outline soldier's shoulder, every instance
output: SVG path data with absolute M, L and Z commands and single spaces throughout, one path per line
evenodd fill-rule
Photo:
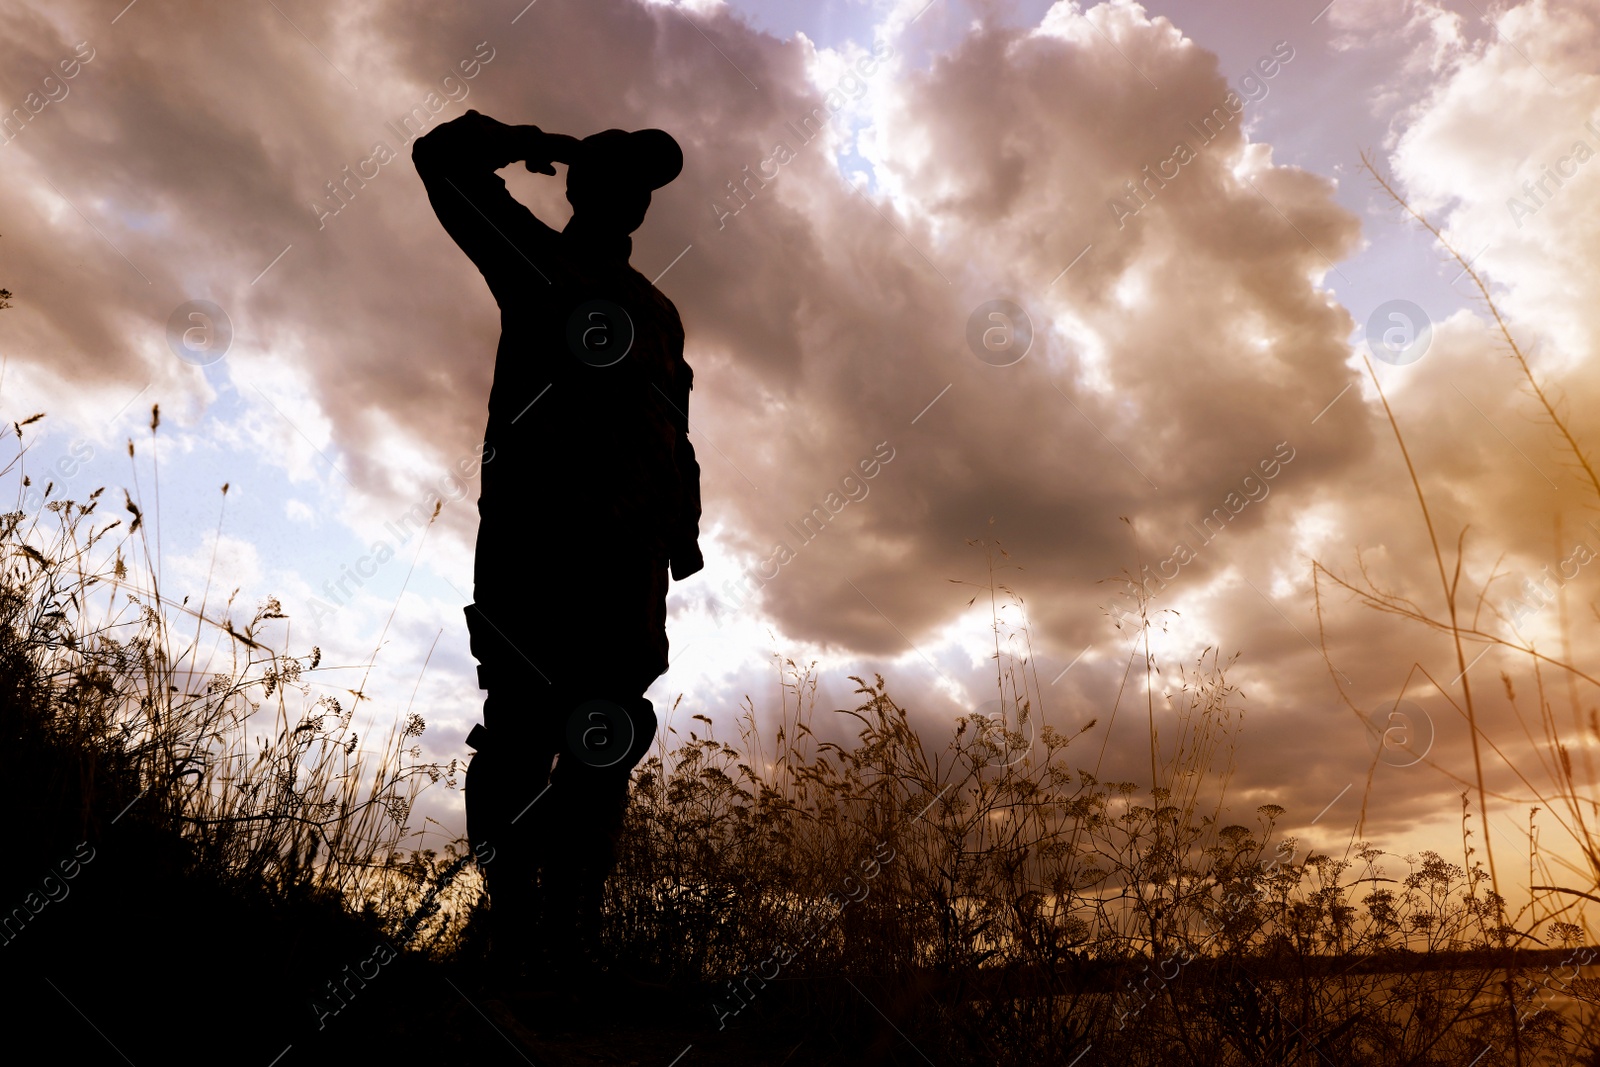
M 640 299 L 648 313 L 666 325 L 681 338 L 684 332 L 681 318 L 675 304 L 653 284 L 639 272 L 635 271 L 635 283 Z
M 679 317 L 676 305 L 663 292 L 641 274 L 638 279 L 643 283 L 643 288 L 653 302 L 664 312 L 670 315 L 674 319 L 678 321 Z

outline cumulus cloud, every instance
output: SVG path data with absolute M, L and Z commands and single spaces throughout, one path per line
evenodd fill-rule
M 1316 554 L 1359 587 L 1377 587 L 1439 620 L 1447 617 L 1443 583 L 1456 581 L 1462 622 L 1562 659 L 1586 660 L 1596 649 L 1584 623 L 1596 594 L 1593 573 L 1579 561 L 1599 546 L 1590 480 L 1541 405 L 1467 274 L 1448 261 L 1440 273 L 1470 307 L 1434 324 L 1432 346 L 1421 362 L 1378 370 L 1422 488 L 1442 556 L 1442 574 L 1393 434 L 1362 472 L 1359 486 L 1321 486 L 1322 526 L 1337 531 Z M 1413 31 L 1404 75 L 1374 88 L 1373 100 L 1402 98 L 1380 166 L 1415 208 L 1426 212 L 1487 283 L 1534 375 L 1585 450 L 1593 439 L 1593 382 L 1581 372 L 1594 353 L 1595 311 L 1577 281 L 1590 273 L 1598 212 L 1576 142 L 1600 149 L 1600 138 L 1584 126 L 1600 107 L 1594 69 L 1594 11 L 1562 0 L 1533 0 L 1496 13 L 1494 27 L 1463 24 L 1438 4 L 1408 6 Z M 1529 659 L 1476 640 L 1465 643 L 1466 676 L 1448 639 L 1356 606 L 1336 588 L 1322 620 L 1334 657 L 1372 708 L 1384 687 L 1424 705 L 1437 731 L 1430 762 L 1389 784 L 1391 800 L 1372 805 L 1370 827 L 1449 822 L 1463 786 L 1476 790 L 1464 697 L 1470 684 L 1482 735 L 1480 747 L 1496 819 L 1488 836 L 1500 856 L 1527 850 L 1514 828 L 1534 789 L 1552 787 L 1511 700 L 1534 687 Z M 1580 723 L 1591 698 L 1559 681 L 1553 695 L 1564 739 L 1581 768 L 1594 741 Z M 1443 254 L 1433 239 L 1375 192 L 1381 226 L 1409 226 L 1410 239 L 1436 259 Z M 1370 385 L 1362 385 L 1368 412 L 1382 416 Z M 1539 722 L 1523 720 L 1538 738 Z
M 380 144 L 405 152 L 396 124 L 461 58 L 493 53 L 469 83 L 471 107 L 562 131 L 659 124 L 685 144 L 687 165 L 636 240 L 635 262 L 653 274 L 684 253 L 664 282 L 689 326 L 709 515 L 747 566 L 788 540 L 795 556 L 759 594 L 765 613 L 792 638 L 865 655 L 897 653 L 939 631 L 962 607 L 944 579 L 979 573 L 969 538 L 995 536 L 1030 567 L 1042 633 L 1067 648 L 1100 622 L 1088 598 L 1137 548 L 1155 554 L 1349 381 L 1340 346 L 1350 324 L 1317 281 L 1356 241 L 1356 222 L 1333 204 L 1327 180 L 1279 165 L 1249 145 L 1215 59 L 1136 5 L 1057 6 L 1037 32 L 980 28 L 924 70 L 888 47 L 837 56 L 751 32 L 722 10 L 685 13 L 616 1 L 601 10 L 550 8 L 472 26 L 420 3 L 326 14 L 298 8 L 199 15 L 136 10 L 104 30 L 86 6 L 27 21 L 9 45 L 19 62 L 69 54 L 94 25 L 96 55 L 60 108 L 8 147 L 60 192 L 29 182 L 31 207 L 6 235 L 32 309 L 19 316 L 20 358 L 47 369 L 64 392 L 77 379 L 137 388 L 151 374 L 191 371 L 162 352 L 167 314 L 186 297 L 216 300 L 234 320 L 235 343 L 223 365 L 243 407 L 226 432 L 303 478 L 350 479 L 353 500 L 404 511 L 428 463 L 467 452 L 480 429 L 497 323 L 480 281 L 434 224 L 405 160 L 366 166 Z M 1000 296 L 1022 305 L 1035 325 L 1033 350 L 1010 368 L 983 363 L 964 342 L 972 309 Z M 789 531 L 865 460 L 892 454 L 863 497 L 803 544 Z M 1367 437 L 1339 411 L 1340 445 L 1304 456 L 1296 473 L 1309 482 L 1363 453 Z M 876 180 L 867 190 L 840 181 L 834 155 L 853 133 Z M 519 179 L 515 187 L 542 211 L 558 207 L 556 186 Z M 459 544 L 470 534 L 468 508 L 444 514 Z
M 914 52 L 907 5 L 870 40 L 835 50 L 755 32 L 724 8 L 611 1 L 461 15 L 418 1 L 321 9 L 305 4 L 183 12 L 140 4 L 112 25 L 98 8 L 73 2 L 21 13 L 0 48 L 0 69 L 47 71 L 89 39 L 95 56 L 0 152 L 16 193 L 0 245 L 17 305 L 1 321 L 12 358 L 5 385 L 79 422 L 103 424 L 138 389 L 179 429 L 208 418 L 207 442 L 276 465 L 295 486 L 272 527 L 232 533 L 264 543 L 345 529 L 363 552 L 393 519 L 440 500 L 421 594 L 363 589 L 339 614 L 341 654 L 359 663 L 387 625 L 400 687 L 427 661 L 445 672 L 434 696 L 464 725 L 474 699 L 459 612 L 474 525 L 475 486 L 443 481 L 481 438 L 499 317 L 481 280 L 436 224 L 407 157 L 414 130 L 467 109 L 564 132 L 662 126 L 685 146 L 685 167 L 635 236 L 634 263 L 679 305 L 697 378 L 690 420 L 704 472 L 708 571 L 673 590 L 674 685 L 722 711 L 771 678 L 765 635 L 844 674 L 896 666 L 912 701 L 947 711 L 978 703 L 990 620 L 967 582 L 985 586 L 998 540 L 1056 706 L 1083 722 L 1113 705 L 1128 660 L 1128 635 L 1103 616 L 1118 572 L 1168 567 L 1155 607 L 1183 611 L 1159 647 L 1167 664 L 1220 644 L 1247 652 L 1238 669 L 1257 711 L 1240 742 L 1241 795 L 1293 799 L 1308 817 L 1365 770 L 1371 753 L 1335 682 L 1362 708 L 1394 697 L 1414 661 L 1453 663 L 1450 649 L 1398 641 L 1395 622 L 1332 600 L 1320 625 L 1311 601 L 1311 558 L 1354 572 L 1356 553 L 1406 596 L 1435 596 L 1427 538 L 1387 426 L 1349 344 L 1355 325 L 1327 281 L 1363 238 L 1329 178 L 1281 163 L 1246 131 L 1250 112 L 1212 53 L 1136 3 L 1057 4 L 1032 28 L 975 23 L 939 54 Z M 1529 0 L 1500 21 L 1509 43 L 1466 43 L 1449 13 L 1419 1 L 1400 14 L 1413 59 L 1378 90 L 1404 100 L 1390 163 L 1400 183 L 1481 258 L 1520 324 L 1538 322 L 1545 368 L 1572 366 L 1591 350 L 1595 319 L 1575 285 L 1597 248 L 1590 162 L 1523 217 L 1505 204 L 1566 154 L 1600 104 L 1585 43 L 1599 39 L 1580 5 Z M 1445 531 L 1472 524 L 1475 575 L 1502 549 L 1517 568 L 1548 562 L 1552 507 L 1573 507 L 1571 478 L 1478 316 L 1438 324 L 1431 356 L 1411 367 L 1380 368 Z M 172 309 L 197 297 L 225 307 L 235 335 L 225 360 L 203 369 L 175 359 L 165 337 Z M 343 572 L 330 557 L 279 571 L 238 554 L 239 572 L 274 581 L 293 615 Z M 559 182 L 508 171 L 511 190 L 556 226 L 567 217 Z M 1417 691 L 1440 721 L 1439 758 L 1459 770 L 1463 739 L 1441 694 Z M 1137 775 L 1139 734 L 1124 720 L 1105 759 Z M 985 333 L 1018 344 L 1020 319 L 1032 340 L 1021 359 L 984 348 Z M 1330 12 L 1358 50 L 1354 4 Z M 1289 78 L 1302 42 L 1271 52 Z M 542 521 L 560 522 L 561 502 L 534 497 Z

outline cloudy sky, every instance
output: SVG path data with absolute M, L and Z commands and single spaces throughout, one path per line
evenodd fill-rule
M 507 0 L 476 4 L 259 2 L 202 6 L 146 0 L 12 2 L 0 51 L 0 280 L 15 306 L 0 316 L 0 417 L 49 416 L 29 429 L 28 472 L 68 496 L 135 484 L 158 532 L 167 594 L 200 593 L 212 564 L 243 619 L 270 593 L 292 617 L 277 637 L 337 664 L 366 664 L 383 638 L 367 689 L 391 717 L 416 689 L 430 756 L 460 756 L 479 701 L 460 608 L 469 600 L 477 482 L 454 476 L 482 436 L 499 316 L 480 277 L 437 225 L 408 155 L 411 136 L 468 109 L 565 133 L 661 126 L 684 146 L 686 165 L 635 235 L 633 263 L 679 306 L 696 375 L 692 434 L 703 466 L 705 570 L 671 591 L 672 666 L 650 695 L 732 727 L 746 695 L 763 716 L 778 706 L 781 658 L 819 665 L 819 709 L 854 706 L 850 675 L 877 672 L 932 733 L 996 696 L 991 575 L 1022 599 L 999 614 L 1010 653 L 1030 656 L 1048 722 L 1067 730 L 1099 718 L 1073 762 L 1109 777 L 1148 778 L 1144 709 L 1111 715 L 1134 635 L 1108 617 L 1121 573 L 1161 567 L 1158 694 L 1207 646 L 1241 654 L 1229 677 L 1245 692 L 1230 804 L 1238 822 L 1270 800 L 1305 842 L 1343 853 L 1366 806 L 1365 837 L 1400 852 L 1459 839 L 1459 794 L 1473 767 L 1453 645 L 1418 625 L 1364 607 L 1324 578 L 1320 629 L 1312 594 L 1313 562 L 1444 615 L 1440 576 L 1406 467 L 1363 361 L 1372 351 L 1451 568 L 1465 527 L 1460 598 L 1469 614 L 1493 572 L 1479 628 L 1562 655 L 1559 596 L 1510 625 L 1497 618 L 1522 582 L 1600 542 L 1596 496 L 1532 397 L 1468 276 L 1361 171 L 1362 152 L 1471 258 L 1582 442 L 1591 439 L 1598 310 L 1586 286 L 1600 263 L 1600 13 L 1578 0 L 1424 0 L 1064 2 Z M 1534 682 L 1526 658 L 1493 648 L 1472 664 L 1500 869 L 1526 869 L 1526 798 L 1551 786 L 1498 678 L 1509 670 L 1527 710 Z M 1563 584 L 1573 659 L 1593 656 L 1597 580 L 1580 559 Z M 1365 714 L 1404 698 L 1427 756 L 1380 758 Z M 506 171 L 513 193 L 557 227 L 568 217 L 560 180 Z M 803 544 L 789 530 L 874 455 L 878 474 L 834 500 L 824 532 Z M 1596 700 L 1546 672 L 1559 723 Z M 527 486 L 534 520 L 560 523 L 562 503 Z M 459 828 L 459 794 L 439 794 L 427 811 Z M 404 519 L 444 504 L 425 540 Z M 360 684 L 359 668 L 321 676 L 329 691 Z M 1588 745 L 1568 729 L 1581 778 Z

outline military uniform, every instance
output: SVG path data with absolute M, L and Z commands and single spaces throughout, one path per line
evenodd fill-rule
M 499 305 L 503 319 L 486 429 L 472 603 L 465 610 L 485 701 L 484 728 L 467 780 L 468 831 L 488 880 L 492 909 L 529 925 L 542 907 L 548 914 L 547 939 L 598 922 L 598 891 L 613 864 L 631 770 L 647 751 L 658 725 L 644 691 L 668 666 L 665 605 L 669 572 L 680 580 L 701 569 L 699 467 L 687 435 L 692 371 L 683 358 L 684 329 L 672 303 L 629 264 L 631 237 L 551 229 L 511 196 L 494 171 L 521 158 L 505 127 L 474 114 L 441 125 L 416 141 L 412 156 L 440 222 L 482 273 Z M 574 713 L 597 699 L 616 711 L 580 722 Z

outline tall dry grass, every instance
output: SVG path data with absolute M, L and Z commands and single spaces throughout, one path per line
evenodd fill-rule
M 410 918 L 453 855 L 415 849 L 410 818 L 418 793 L 437 783 L 454 786 L 458 765 L 424 762 L 415 741 L 426 723 L 418 713 L 377 708 L 351 680 L 371 665 L 329 665 L 318 648 L 289 653 L 289 622 L 275 597 L 241 609 L 238 589 L 223 593 L 209 575 L 199 598 L 167 596 L 161 589 L 159 551 L 148 537 L 145 511 L 132 491 L 109 516 L 103 489 L 80 501 L 58 499 L 47 484 L 42 507 L 0 514 L 0 675 L 7 697 L 0 701 L 0 777 L 25 821 L 53 825 L 72 840 L 99 835 L 123 820 L 167 831 L 180 840 L 193 869 L 284 901 L 315 900 L 362 913 L 393 934 Z M 13 453 L 0 472 L 26 485 L 27 422 L 13 425 Z M 153 407 L 148 448 L 155 450 L 160 410 Z M 228 486 L 218 496 L 220 534 Z
M 1000 717 L 964 716 L 942 748 L 929 749 L 880 678 L 859 680 L 855 745 L 818 741 L 811 672 L 784 661 L 786 700 L 767 739 L 754 706 L 745 706 L 738 746 L 716 739 L 709 718 L 641 768 L 624 864 L 610 901 L 617 950 L 650 962 L 663 977 L 714 983 L 704 1009 L 716 1027 L 796 1009 L 844 1034 L 877 1034 L 873 1053 L 898 1062 L 1211 1064 L 1567 1064 L 1600 1062 L 1599 984 L 1580 969 L 1594 958 L 1572 902 L 1600 899 L 1600 850 L 1590 830 L 1600 811 L 1591 775 L 1581 779 L 1572 752 L 1596 726 L 1575 712 L 1570 726 L 1552 711 L 1547 673 L 1600 685 L 1592 674 L 1487 623 L 1487 580 L 1474 601 L 1465 591 L 1463 531 L 1448 550 L 1397 414 L 1374 373 L 1371 377 L 1417 497 L 1443 605 L 1435 612 L 1316 561 L 1311 577 L 1320 626 L 1329 583 L 1357 601 L 1449 637 L 1458 676 L 1448 682 L 1425 675 L 1468 723 L 1472 762 L 1461 782 L 1461 853 L 1398 855 L 1359 839 L 1345 856 L 1307 854 L 1275 829 L 1283 809 L 1265 804 L 1252 827 L 1222 821 L 1239 711 L 1225 663 L 1209 649 L 1165 696 L 1149 635 L 1158 624 L 1141 598 L 1128 665 L 1143 689 L 1151 750 L 1150 782 L 1101 782 L 1087 724 L 1046 723 L 1027 655 L 999 679 Z M 1526 806 L 1555 819 L 1582 863 L 1536 845 L 1537 823 L 1529 817 L 1531 903 L 1510 908 L 1486 827 L 1496 762 L 1527 789 Z M 1536 707 L 1526 718 L 1509 673 L 1501 681 L 1537 763 L 1529 767 L 1484 726 L 1469 667 L 1482 644 L 1510 647 L 1530 663 Z M 1373 169 L 1374 178 L 1466 271 L 1561 448 L 1600 503 L 1600 476 L 1474 267 Z M 1357 709 L 1329 660 L 1335 688 Z
M 1213 1064 L 1438 1064 L 1471 1062 L 1485 1048 L 1504 1050 L 1477 1062 L 1574 1063 L 1600 1043 L 1589 1022 L 1538 1007 L 1537 992 L 1506 986 L 1545 957 L 1508 972 L 1504 906 L 1470 845 L 1472 814 L 1464 801 L 1461 863 L 1429 852 L 1407 859 L 1364 845 L 1353 859 L 1306 853 L 1276 830 L 1283 809 L 1263 804 L 1251 826 L 1222 819 L 1243 712 L 1225 660 L 1214 649 L 1177 668 L 1158 663 L 1149 636 L 1166 621 L 1141 600 L 1127 663 L 1132 680 L 1104 718 L 1142 689 L 1156 784 L 1100 780 L 1099 716 L 1078 722 L 1046 711 L 1023 627 L 996 634 L 998 715 L 964 715 L 941 746 L 929 745 L 881 678 L 857 679 L 858 706 L 833 713 L 853 724 L 854 741 L 822 739 L 813 670 L 783 661 L 783 705 L 771 716 L 746 703 L 737 746 L 718 739 L 709 716 L 668 717 L 656 752 L 637 771 L 619 872 L 608 887 L 606 940 L 614 953 L 697 995 L 705 1030 L 810 1022 L 835 1062 Z M 472 959 L 472 880 L 463 853 L 408 852 L 409 818 L 418 791 L 456 770 L 418 762 L 412 739 L 422 724 L 396 708 L 380 744 L 365 750 L 354 715 L 365 695 L 319 693 L 311 684 L 330 670 L 316 649 L 295 657 L 268 647 L 283 612 L 270 597 L 238 624 L 228 621 L 235 597 L 171 603 L 156 582 L 136 499 L 106 518 L 98 491 L 82 504 L 53 500 L 40 516 L 0 518 L 0 679 L 6 683 L 4 770 L 30 815 L 71 812 L 71 834 L 106 832 L 117 818 L 157 825 L 183 838 L 192 872 L 262 888 L 273 901 L 329 903 L 442 958 Z M 410 938 L 420 911 L 426 936 Z
M 783 710 L 768 721 L 746 704 L 738 746 L 717 739 L 710 719 L 696 715 L 639 769 L 621 868 L 608 893 L 612 949 L 676 985 L 699 983 L 707 1029 L 810 1018 L 845 1061 L 1014 1064 L 1467 1064 L 1486 1047 L 1521 1049 L 1519 1063 L 1574 1063 L 1600 1046 L 1593 1024 L 1554 1012 L 1501 1011 L 1506 950 L 1502 903 L 1470 844 L 1472 816 L 1464 802 L 1462 863 L 1431 852 L 1404 858 L 1364 843 L 1350 860 L 1308 853 L 1276 831 L 1282 808 L 1263 804 L 1250 827 L 1220 818 L 1241 717 L 1225 661 L 1213 650 L 1172 672 L 1178 682 L 1164 693 L 1156 656 L 1138 639 L 1129 655 L 1151 694 L 1158 786 L 1099 780 L 1094 722 L 1047 723 L 1027 658 L 1000 678 L 1001 715 L 962 717 L 941 749 L 927 746 L 880 678 L 857 680 L 860 705 L 840 712 L 856 729 L 854 744 L 819 740 L 813 670 L 783 660 Z M 1156 625 L 1142 602 L 1141 629 Z
M 1537 806 L 1557 822 L 1568 847 L 1582 859 L 1575 865 L 1561 852 L 1545 850 L 1539 872 L 1549 880 L 1559 875 L 1580 880 L 1581 887 L 1529 886 L 1534 893 L 1593 899 L 1600 890 L 1600 840 L 1592 833 L 1600 808 L 1593 765 L 1586 754 L 1590 742 L 1600 739 L 1600 722 L 1582 715 L 1575 685 L 1600 686 L 1600 677 L 1570 656 L 1570 621 L 1562 604 L 1563 653 L 1552 656 L 1524 638 L 1489 600 L 1498 572 L 1474 583 L 1465 569 L 1466 527 L 1456 532 L 1452 559 L 1429 512 L 1425 475 L 1414 465 L 1399 422 L 1369 361 L 1367 368 L 1404 461 L 1427 530 L 1439 582 L 1443 612 L 1426 608 L 1383 588 L 1363 567 L 1360 579 L 1348 578 L 1318 561 L 1312 569 L 1316 603 L 1320 619 L 1323 581 L 1365 606 L 1450 638 L 1459 674 L 1447 682 L 1418 670 L 1467 722 L 1473 757 L 1471 784 L 1481 817 L 1488 816 L 1489 796 L 1484 767 L 1487 750 L 1526 790 L 1526 806 Z M 1480 272 L 1429 218 L 1414 209 L 1368 157 L 1362 156 L 1366 171 L 1402 213 L 1425 230 L 1472 284 L 1526 390 L 1592 506 L 1600 504 L 1600 472 L 1564 410 L 1557 392 L 1539 376 Z M 1492 737 L 1479 723 L 1479 702 L 1472 691 L 1468 646 L 1507 649 L 1527 665 L 1536 694 L 1533 723 L 1518 700 L 1512 674 L 1501 671 L 1501 684 L 1539 767 L 1531 767 L 1506 752 L 1516 739 Z M 1546 671 L 1565 680 L 1573 721 L 1569 724 L 1557 722 L 1546 681 Z M 1496 873 L 1492 842 L 1485 836 L 1484 847 L 1492 877 Z M 1347 705 L 1356 710 L 1335 672 L 1331 680 Z M 1556 917 L 1572 910 L 1570 901 L 1545 910 Z M 1576 748 L 1584 751 L 1584 766 L 1579 769 L 1571 757 Z
M 1308 852 L 1279 829 L 1283 808 L 1261 804 L 1247 825 L 1224 817 L 1244 706 L 1216 649 L 1178 666 L 1158 662 L 1151 636 L 1171 621 L 1142 598 L 1132 616 L 1124 685 L 1112 706 L 1086 714 L 1046 708 L 1023 626 L 1001 627 L 999 604 L 1019 599 L 994 577 L 997 714 L 967 714 L 931 743 L 880 676 L 856 679 L 857 706 L 819 712 L 850 725 L 845 732 L 819 722 L 814 669 L 782 659 L 780 708 L 742 707 L 736 744 L 718 738 L 710 716 L 673 711 L 635 782 L 618 872 L 608 887 L 606 942 L 613 954 L 697 996 L 686 1025 L 720 1029 L 808 1024 L 808 1040 L 835 1063 L 1214 1065 L 1512 1065 L 1600 1063 L 1599 985 L 1577 971 L 1585 929 L 1571 921 L 1573 900 L 1600 899 L 1600 855 L 1589 830 L 1600 809 L 1571 757 L 1574 729 L 1552 712 L 1546 672 L 1600 685 L 1579 667 L 1482 623 L 1483 598 L 1464 600 L 1461 538 L 1450 556 L 1396 414 L 1373 375 L 1427 526 L 1442 608 L 1429 610 L 1317 562 L 1312 571 L 1318 613 L 1329 611 L 1324 585 L 1450 639 L 1462 677 L 1449 685 L 1473 739 L 1472 773 L 1462 776 L 1461 853 L 1401 855 L 1361 840 L 1343 857 Z M 283 901 L 330 905 L 441 959 L 475 959 L 475 882 L 464 849 L 415 849 L 414 805 L 421 789 L 454 784 L 459 767 L 422 762 L 414 740 L 424 723 L 407 708 L 379 708 L 312 649 L 291 655 L 288 621 L 271 597 L 234 619 L 236 592 L 175 601 L 161 591 L 160 551 L 145 536 L 143 506 L 133 493 L 108 517 L 99 490 L 82 502 L 51 500 L 40 515 L 0 515 L 0 771 L 23 822 L 55 827 L 61 841 L 106 832 L 120 820 L 151 824 L 181 839 L 189 868 Z M 1562 868 L 1552 851 L 1530 879 L 1536 903 L 1510 910 L 1484 827 L 1491 760 L 1504 761 L 1575 844 L 1583 864 Z M 1542 764 L 1523 768 L 1484 727 L 1466 666 L 1473 644 L 1509 647 L 1532 665 L 1536 706 L 1525 724 Z M 1419 215 L 1477 285 L 1533 394 L 1600 501 L 1600 478 L 1470 265 Z M 1106 781 L 1098 773 L 1111 721 L 1142 712 L 1149 732 L 1150 780 Z

